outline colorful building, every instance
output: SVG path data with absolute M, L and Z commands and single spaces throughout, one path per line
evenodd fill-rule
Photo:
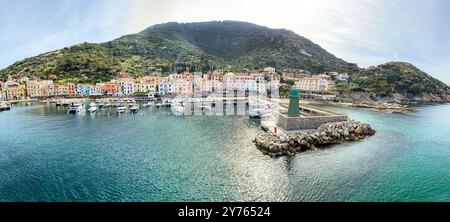
M 265 80 L 264 75 L 265 74 L 259 73 L 251 73 L 250 76 L 252 76 L 254 80 L 258 81 L 256 82 L 261 82 Z
M 104 90 L 105 94 L 106 94 L 110 96 L 114 96 L 119 94 L 120 93 L 119 86 L 115 81 L 113 81 L 106 83 L 104 86 Z
M 158 89 L 159 95 L 172 95 L 174 92 L 174 87 L 172 82 L 166 81 L 168 82 L 160 82 L 158 85 Z
M 182 79 L 185 81 L 190 81 L 190 82 L 194 79 L 194 75 L 192 73 L 188 72 L 184 72 L 180 75 L 182 75 Z
M 182 80 L 177 80 L 173 81 L 173 93 L 176 94 L 192 94 L 193 90 L 192 83 L 192 81 L 187 81 L 180 79 Z
M 104 83 L 97 83 L 96 85 L 91 87 L 90 90 L 90 96 L 99 96 L 104 95 L 104 91 L 105 85 Z
M 69 88 L 68 84 L 54 84 L 54 94 L 57 96 L 68 96 L 69 94 Z
M 135 85 L 135 91 L 141 93 L 147 93 L 151 92 L 155 93 L 157 90 L 157 84 L 153 83 L 144 83 L 140 82 Z
M 299 80 L 296 84 L 297 88 L 303 91 L 322 92 L 326 91 L 330 91 L 332 90 L 334 85 L 334 81 L 332 81 L 330 76 L 326 75 L 318 75 L 316 76 L 303 78 Z
M 85 96 L 86 97 L 90 95 L 92 86 L 87 84 L 77 84 L 76 89 L 77 94 L 83 96 Z
M 168 81 L 173 81 L 182 80 L 183 78 L 184 77 L 180 74 L 174 73 L 176 74 L 170 74 L 168 77 Z
M 34 81 L 30 81 L 26 82 L 26 85 L 27 97 L 31 98 L 35 98 L 40 97 L 40 83 L 39 85 L 38 81 L 32 80 Z
M 224 90 L 224 85 L 221 81 L 213 80 L 208 80 L 210 81 L 205 81 L 202 85 L 202 92 L 206 92 L 211 93 L 215 92 L 218 93 L 222 93 Z
M 214 71 L 211 75 L 210 79 L 209 80 L 217 81 L 219 82 L 223 82 L 224 78 L 224 73 L 221 71 Z
M 68 95 L 71 96 L 76 96 L 77 94 L 76 89 L 76 85 L 73 83 L 67 83 Z
M 5 83 L 6 91 L 6 100 L 21 100 L 26 99 L 26 87 L 24 84 L 20 84 L 16 82 L 13 82 L 9 81 Z
M 276 69 L 272 67 L 266 67 L 265 69 L 264 67 L 264 72 L 266 72 L 270 74 L 275 74 L 276 73 Z
M 4 82 L 0 81 L 0 101 L 5 101 L 6 99 L 6 93 L 4 89 Z
M 133 95 L 135 91 L 135 80 L 131 78 L 122 78 L 117 80 L 117 83 L 121 89 L 123 96 L 126 96 Z
M 53 81 L 51 80 L 44 80 L 39 82 L 40 97 L 49 97 L 54 95 L 54 90 Z
M 6 92 L 2 89 L 4 88 L 0 88 L 0 101 L 5 101 L 6 99 Z

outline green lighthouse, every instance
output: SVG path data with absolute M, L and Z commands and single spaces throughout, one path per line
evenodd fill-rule
M 300 110 L 299 106 L 300 94 L 299 90 L 295 87 L 294 87 L 290 90 L 289 97 L 290 99 L 288 113 L 288 117 L 299 117 L 300 115 Z

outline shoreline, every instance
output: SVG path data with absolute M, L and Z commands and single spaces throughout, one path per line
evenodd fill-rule
M 379 111 L 384 111 L 390 113 L 411 113 L 416 112 L 416 109 L 408 105 L 404 105 L 396 103 L 387 103 L 375 102 L 371 103 L 357 102 L 344 102 L 324 101 L 303 101 L 299 102 L 302 104 L 313 105 L 331 105 L 345 107 L 350 107 L 368 109 Z

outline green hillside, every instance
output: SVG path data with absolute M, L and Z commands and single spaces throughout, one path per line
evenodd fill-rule
M 212 69 L 224 69 L 236 71 L 272 66 L 279 68 L 292 68 L 303 69 L 316 73 L 327 71 L 354 71 L 359 69 L 355 66 L 337 58 L 309 40 L 290 31 L 281 29 L 274 29 L 243 22 L 224 21 L 224 22 L 180 23 L 167 23 L 153 26 L 139 33 L 125 36 L 112 41 L 100 44 L 92 44 L 86 43 L 44 54 L 18 62 L 0 71 L 0 78 L 5 79 L 9 74 L 13 77 L 24 76 L 36 76 L 44 78 L 50 74 L 57 74 L 61 80 L 76 80 L 82 82 L 92 82 L 110 79 L 122 71 L 130 73 L 135 76 L 140 76 L 156 71 L 166 73 L 189 69 L 191 71 L 208 71 Z
M 425 94 L 435 95 L 442 98 L 445 101 L 450 93 L 450 87 L 444 83 L 437 79 L 436 79 L 409 63 L 401 62 L 390 62 L 385 64 L 365 69 L 352 76 L 350 87 L 352 91 L 361 91 L 374 93 L 382 97 L 388 97 L 396 93 L 410 97 L 416 97 Z

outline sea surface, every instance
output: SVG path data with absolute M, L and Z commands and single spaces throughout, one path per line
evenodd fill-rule
M 450 201 L 450 105 L 437 105 L 417 106 L 417 113 L 403 114 L 393 114 L 362 109 L 331 107 L 327 108 L 346 113 L 352 118 L 370 123 L 377 131 L 377 135 L 358 142 L 344 144 L 321 150 L 302 153 L 292 157 L 271 158 L 262 154 L 252 142 L 259 129 L 259 123 L 243 116 L 192 116 L 180 117 L 169 115 L 169 110 L 143 109 L 136 115 L 126 114 L 118 115 L 112 110 L 104 110 L 94 115 L 68 115 L 65 110 L 52 105 L 30 104 L 14 106 L 11 111 L 0 112 L 0 201 L 351 201 Z

